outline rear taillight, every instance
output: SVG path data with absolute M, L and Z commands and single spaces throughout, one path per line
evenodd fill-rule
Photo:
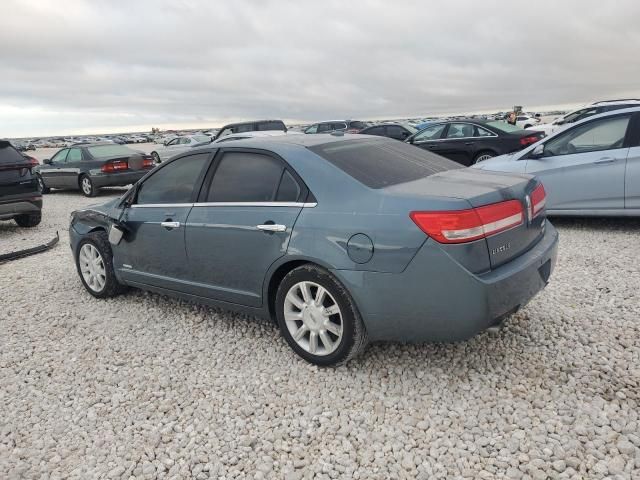
M 114 160 L 106 162 L 101 168 L 102 173 L 112 173 L 127 170 L 128 168 L 128 162 L 125 160 Z
M 143 168 L 153 168 L 154 166 L 154 162 L 153 158 L 149 157 L 145 157 L 143 160 Z
M 524 213 L 522 205 L 517 199 L 460 211 L 411 212 L 410 217 L 422 231 L 440 243 L 464 243 L 490 236 L 522 224 L 524 220 Z
M 531 204 L 531 208 L 530 217 L 533 218 L 539 214 L 540 212 L 544 210 L 546 202 L 546 193 L 543 184 L 541 184 L 530 194 Z
M 519 139 L 520 145 L 524 147 L 532 144 L 535 143 L 540 140 L 537 135 L 535 136 L 530 136 L 524 137 Z

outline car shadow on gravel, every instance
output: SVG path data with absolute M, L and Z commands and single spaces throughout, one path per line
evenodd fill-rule
M 566 217 L 549 217 L 549 219 L 555 227 L 566 228 L 571 228 L 602 231 L 600 230 L 629 231 L 636 231 L 640 230 L 640 217 Z

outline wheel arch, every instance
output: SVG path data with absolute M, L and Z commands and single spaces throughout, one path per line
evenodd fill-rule
M 278 287 L 286 275 L 293 270 L 303 265 L 315 265 L 330 271 L 332 267 L 321 261 L 314 259 L 303 257 L 287 257 L 279 262 L 274 263 L 270 269 L 266 277 L 263 288 L 263 297 L 266 301 L 264 302 L 266 314 L 274 321 L 276 321 L 275 304 L 275 300 Z

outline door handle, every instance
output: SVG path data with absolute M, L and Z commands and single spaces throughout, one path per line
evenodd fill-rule
M 604 157 L 594 162 L 596 164 L 600 165 L 605 164 L 609 164 L 615 162 L 615 158 L 609 157 Z
M 286 231 L 286 227 L 285 225 L 275 224 L 270 223 L 272 224 L 266 223 L 268 224 L 264 224 L 258 225 L 256 227 L 257 229 L 265 232 L 284 232 Z
M 180 226 L 180 222 L 173 221 L 167 220 L 168 221 L 161 222 L 160 225 L 165 228 L 169 230 L 173 229 L 174 228 L 179 228 Z

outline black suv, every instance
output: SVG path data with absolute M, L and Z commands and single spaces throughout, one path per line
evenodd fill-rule
M 256 121 L 228 124 L 221 128 L 212 140 L 212 142 L 221 137 L 226 136 L 231 134 L 255 131 L 282 131 L 286 132 L 287 128 L 282 120 L 260 120 Z
M 35 175 L 31 169 L 37 165 L 37 161 L 26 158 L 21 154 L 7 141 L 0 140 L 0 220 L 7 220 L 14 219 L 19 226 L 26 227 L 33 227 L 39 224 L 41 220 L 42 198 Z
M 47 159 L 35 169 L 40 189 L 43 193 L 48 193 L 50 188 L 79 189 L 85 196 L 92 197 L 96 195 L 100 187 L 113 186 L 124 186 L 135 183 L 156 165 L 151 156 L 122 145 L 110 143 L 99 144 L 83 143 L 59 150 L 51 159 Z

